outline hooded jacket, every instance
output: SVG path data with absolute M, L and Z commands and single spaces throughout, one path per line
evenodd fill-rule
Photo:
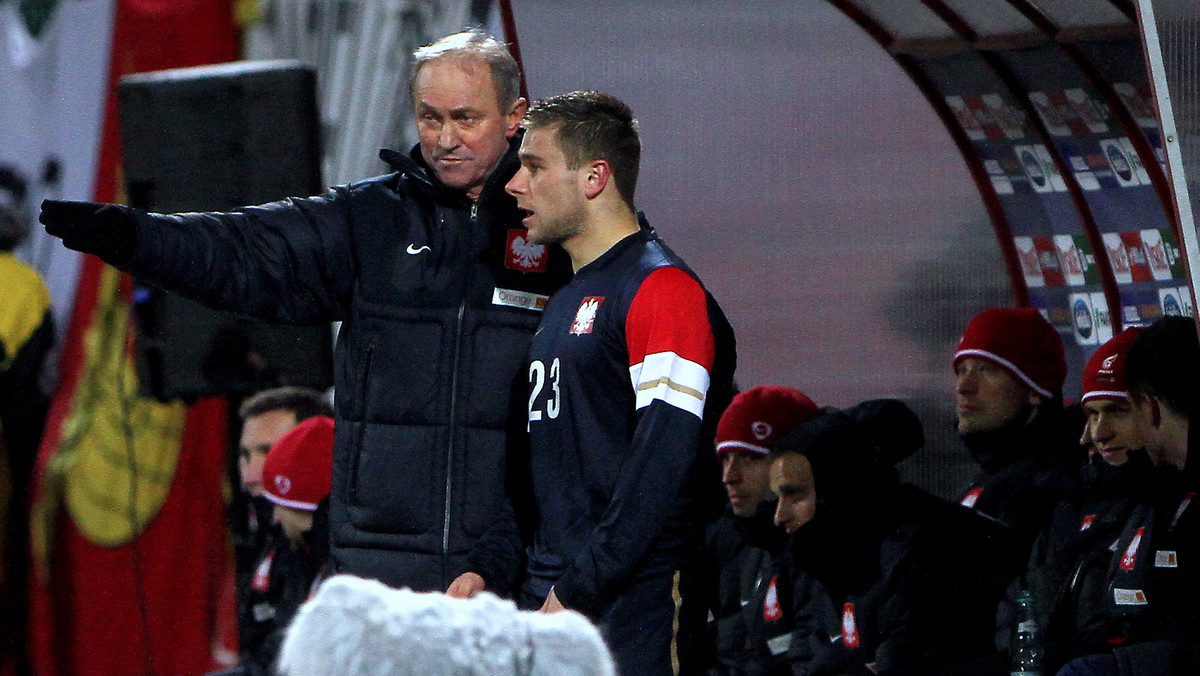
M 773 522 L 777 503 L 773 501 L 760 505 L 754 516 L 736 517 L 729 509 L 706 530 L 706 565 L 714 570 L 708 630 L 707 661 L 709 675 L 792 674 L 792 662 L 810 662 L 812 647 L 796 637 L 796 615 L 807 613 L 806 607 L 813 602 L 815 584 L 806 573 L 797 570 L 787 549 L 787 534 Z M 893 399 L 866 400 L 843 411 L 830 407 L 824 409 L 830 420 L 852 425 L 864 447 L 886 464 L 894 464 L 914 453 L 925 443 L 920 419 L 903 402 Z M 824 591 L 816 589 L 816 597 L 823 598 Z
M 795 429 L 779 446 L 804 454 L 812 466 L 816 499 L 815 516 L 793 533 L 788 544 L 792 565 L 812 578 L 811 600 L 797 611 L 793 656 L 806 662 L 794 665 L 794 672 L 814 675 L 873 674 L 889 675 L 934 673 L 937 669 L 990 651 L 995 608 L 1004 588 L 1004 574 L 1015 565 L 1008 559 L 1011 544 L 1002 528 L 960 507 L 946 503 L 911 486 L 901 485 L 884 449 L 873 448 L 842 413 L 828 413 Z
M 334 570 L 421 590 L 443 589 L 466 568 L 465 556 L 502 501 L 507 438 L 515 417 L 510 410 L 511 393 L 525 381 L 519 375 L 544 300 L 569 277 L 569 264 L 562 250 L 528 244 L 515 203 L 503 188 L 518 166 L 515 138 L 476 202 L 439 181 L 415 149 L 407 156 L 386 149 L 380 155 L 396 172 L 329 190 L 318 197 L 286 200 L 227 213 L 138 214 L 136 252 L 123 270 L 216 307 L 280 323 L 317 325 L 340 320 L 334 367 L 336 424 L 330 516 Z

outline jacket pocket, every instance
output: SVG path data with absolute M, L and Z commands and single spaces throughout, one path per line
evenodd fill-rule
M 433 450 L 444 445 L 437 427 L 367 424 L 363 426 L 361 444 L 358 450 L 354 479 L 355 487 L 350 507 L 351 520 L 356 527 L 370 532 L 396 534 L 418 534 L 441 529 L 438 499 L 444 494 L 438 476 L 445 476 L 437 470 L 442 457 Z

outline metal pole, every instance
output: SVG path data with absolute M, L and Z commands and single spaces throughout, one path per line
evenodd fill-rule
M 520 74 L 520 95 L 529 101 L 529 95 L 526 78 L 526 72 L 522 61 L 515 21 L 510 0 L 499 0 L 499 6 L 505 39 L 509 50 L 518 65 Z
M 1167 174 L 1174 197 L 1177 233 L 1183 245 L 1185 267 L 1194 300 L 1196 296 L 1196 262 L 1200 260 L 1200 249 L 1184 165 L 1184 161 L 1160 38 L 1152 0 L 1137 0 L 1138 21 L 1149 66 L 1152 86 L 1155 95 L 1167 164 Z M 1193 311 L 1193 317 L 1200 323 L 1200 312 Z

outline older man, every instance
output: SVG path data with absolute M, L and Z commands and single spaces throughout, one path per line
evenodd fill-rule
M 160 215 L 112 205 L 47 201 L 40 220 L 70 248 L 92 253 L 134 275 L 200 299 L 213 306 L 284 323 L 312 325 L 341 320 L 335 371 L 337 432 L 331 498 L 332 555 L 337 570 L 420 590 L 441 589 L 466 568 L 466 556 L 502 499 L 511 392 L 546 297 L 564 281 L 569 271 L 561 252 L 528 243 L 513 199 L 503 189 L 516 167 L 518 124 L 525 110 L 516 63 L 501 43 L 478 31 L 455 34 L 416 51 L 410 84 L 420 143 L 407 155 L 388 150 L 380 152 L 395 172 L 333 189 L 318 197 L 288 200 L 226 213 Z
M 978 314 L 968 323 L 953 358 L 958 434 L 982 470 L 960 499 L 962 504 L 1001 521 L 1011 529 L 1026 554 L 1039 532 L 1049 523 L 1056 503 L 1075 490 L 1078 461 L 1084 457 L 1076 442 L 1080 430 L 1064 412 L 1060 395 L 1067 370 L 1061 339 L 1054 327 L 1033 308 L 990 308 Z

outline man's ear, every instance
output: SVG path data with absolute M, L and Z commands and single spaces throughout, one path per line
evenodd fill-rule
M 610 164 L 605 160 L 601 159 L 597 159 L 588 164 L 583 178 L 585 194 L 588 199 L 594 199 L 602 193 L 610 181 L 612 169 Z
M 1040 405 L 1046 401 L 1046 397 L 1035 391 L 1031 389 L 1028 390 L 1029 396 L 1029 405 L 1036 407 Z
M 507 125 L 506 132 L 506 136 L 510 138 L 516 134 L 520 126 L 520 124 L 528 108 L 528 103 L 526 99 L 522 97 L 518 97 L 513 104 L 506 116 L 506 121 Z

